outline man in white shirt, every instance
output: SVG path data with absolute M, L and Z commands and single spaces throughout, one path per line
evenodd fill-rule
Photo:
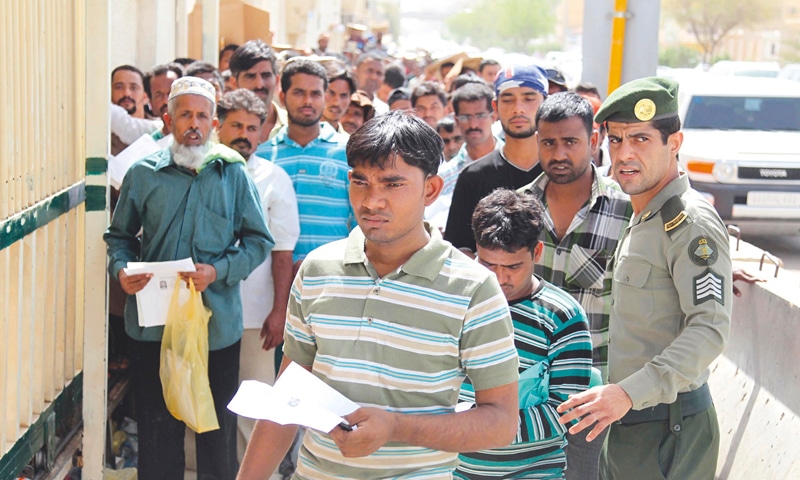
M 217 108 L 219 123 L 217 132 L 220 142 L 237 151 L 247 160 L 247 168 L 257 188 L 267 224 L 275 242 L 275 247 L 265 261 L 254 270 L 246 280 L 241 283 L 244 329 L 241 345 L 239 380 L 252 379 L 272 383 L 275 376 L 275 366 L 272 350 L 282 342 L 287 305 L 292 278 L 292 254 L 299 235 L 299 223 L 297 201 L 290 177 L 281 167 L 254 154 L 259 142 L 262 127 L 267 116 L 266 107 L 256 94 L 246 89 L 238 89 L 223 96 Z M 238 422 L 238 442 L 243 452 L 255 424 L 255 420 L 239 417 Z

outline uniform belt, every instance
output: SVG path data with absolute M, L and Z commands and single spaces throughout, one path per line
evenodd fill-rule
M 710 390 L 707 384 L 703 384 L 701 387 L 693 391 L 684 393 L 679 393 L 676 402 L 669 404 L 659 404 L 655 406 L 641 410 L 631 410 L 619 420 L 624 425 L 630 425 L 648 422 L 670 420 L 670 414 L 671 406 L 674 417 L 675 407 L 680 407 L 680 417 L 684 418 L 704 411 L 711 407 L 712 401 Z

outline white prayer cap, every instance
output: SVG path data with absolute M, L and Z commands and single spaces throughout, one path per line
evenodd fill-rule
M 175 97 L 186 94 L 200 95 L 210 100 L 212 104 L 216 104 L 216 91 L 213 85 L 209 82 L 199 77 L 187 76 L 175 80 L 172 84 L 168 100 L 170 101 Z

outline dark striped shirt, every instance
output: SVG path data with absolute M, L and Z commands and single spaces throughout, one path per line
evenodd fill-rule
M 531 366 L 543 361 L 549 364 L 549 396 L 544 403 L 519 410 L 519 429 L 515 440 L 509 447 L 477 452 L 459 454 L 460 465 L 454 474 L 458 478 L 477 479 L 518 478 L 562 478 L 566 462 L 564 453 L 566 426 L 559 424 L 556 407 L 571 395 L 583 391 L 588 387 L 591 371 L 591 343 L 587 322 L 581 307 L 570 295 L 539 278 L 539 287 L 528 297 L 510 302 L 509 307 L 514 327 L 516 348 L 519 355 L 521 373 Z M 461 391 L 460 401 L 474 402 L 474 395 L 467 379 Z

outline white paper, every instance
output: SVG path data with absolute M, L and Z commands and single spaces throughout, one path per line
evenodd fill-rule
M 154 275 L 142 290 L 136 293 L 139 327 L 163 326 L 165 324 L 174 288 L 180 272 L 192 272 L 196 271 L 194 263 L 190 257 L 181 260 L 161 262 L 130 262 L 124 270 L 126 274 L 131 275 L 150 273 Z M 180 282 L 179 303 L 184 304 L 189 299 L 189 289 L 184 282 Z
M 341 418 L 360 407 L 304 368 L 292 362 L 279 378 L 274 387 L 254 380 L 244 380 L 235 396 L 228 405 L 228 409 L 239 415 L 250 418 L 273 421 L 282 425 L 293 424 L 304 426 L 328 433 L 345 419 Z
M 127 170 L 136 162 L 162 149 L 150 134 L 145 134 L 126 148 L 116 156 L 110 156 L 108 164 L 108 173 L 110 185 L 119 190 Z

